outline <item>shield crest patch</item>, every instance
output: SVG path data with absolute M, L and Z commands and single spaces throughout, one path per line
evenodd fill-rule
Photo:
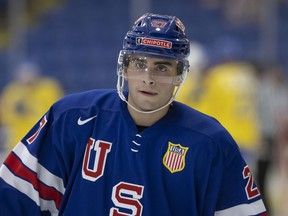
M 179 144 L 174 144 L 170 142 L 168 144 L 168 148 L 163 158 L 163 163 L 166 168 L 172 173 L 180 171 L 184 169 L 185 165 L 185 160 L 186 154 L 189 148 L 190 147 L 184 147 Z

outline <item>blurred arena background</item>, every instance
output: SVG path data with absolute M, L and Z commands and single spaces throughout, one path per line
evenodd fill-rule
M 44 0 L 0 0 L 0 94 L 5 87 L 19 76 L 18 66 L 25 62 L 36 63 L 41 75 L 57 80 L 63 89 L 58 91 L 54 95 L 53 100 L 61 95 L 98 88 L 116 88 L 116 65 L 118 56 L 124 36 L 135 20 L 143 14 L 147 12 L 175 15 L 185 24 L 187 34 L 192 43 L 190 63 L 194 71 L 216 64 L 227 58 L 239 61 L 246 60 L 262 70 L 272 74 L 277 70 L 272 66 L 280 66 L 283 73 L 276 78 L 284 81 L 285 87 L 274 91 L 265 91 L 272 86 L 263 82 L 255 87 L 259 90 L 263 99 L 260 103 L 267 103 L 268 113 L 271 105 L 282 100 L 277 93 L 281 91 L 282 98 L 288 98 L 287 89 L 288 63 L 288 0 L 159 0 L 155 1 L 149 0 Z M 267 195 L 271 215 L 283 216 L 288 215 L 288 208 L 287 204 L 288 192 L 288 122 L 287 113 L 283 112 L 280 131 L 276 131 L 280 125 L 268 127 L 273 133 L 274 145 L 271 149 L 272 153 L 278 156 L 272 158 L 277 161 L 268 172 L 267 183 L 262 183 Z M 9 115 L 17 117 L 13 124 L 19 126 L 20 118 L 29 105 L 43 107 L 43 103 L 17 101 L 16 114 L 9 108 L 5 107 L 2 98 L 2 109 L 0 106 L 0 159 L 9 134 L 5 128 L 4 119 Z M 257 159 L 265 145 L 259 145 L 257 151 Z M 23 131 L 28 130 L 27 120 L 23 120 Z M 44 91 L 42 82 L 38 88 Z M 270 119 L 262 119 L 269 124 Z M 266 159 L 270 160 L 270 156 L 265 155 Z M 266 81 L 266 77 L 258 81 Z M 33 97 L 32 93 L 25 97 Z M 5 96 L 9 99 L 15 96 Z M 50 106 L 50 100 L 45 102 Z M 270 67 L 263 69 L 263 65 Z M 38 112 L 43 113 L 39 108 Z
M 103 1 L 97 0 L 0 0 L 0 89 L 12 79 L 14 67 L 20 62 L 26 60 L 38 62 L 44 74 L 57 78 L 62 84 L 67 93 L 94 88 L 114 88 L 116 77 L 116 63 L 118 52 L 121 48 L 123 37 L 134 20 L 144 13 L 149 11 L 154 13 L 175 14 L 186 24 L 186 30 L 190 39 L 201 44 L 209 54 L 209 58 L 216 58 L 219 53 L 215 52 L 215 44 L 222 38 L 228 37 L 238 41 L 245 56 L 252 59 L 267 60 L 279 60 L 287 69 L 288 65 L 288 7 L 287 0 L 227 0 L 223 1 L 217 0 L 159 0 L 155 1 L 147 0 L 127 0 L 117 1 L 107 0 Z

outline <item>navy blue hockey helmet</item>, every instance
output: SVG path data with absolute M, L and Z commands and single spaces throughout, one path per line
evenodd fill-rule
M 181 21 L 177 17 L 173 16 L 153 14 L 151 13 L 146 13 L 137 20 L 133 25 L 132 30 L 128 31 L 124 40 L 123 45 L 123 50 L 128 51 L 140 51 L 151 54 L 159 54 L 166 57 L 180 60 L 185 59 L 189 56 L 190 50 L 190 46 L 189 41 L 185 34 L 185 28 Z

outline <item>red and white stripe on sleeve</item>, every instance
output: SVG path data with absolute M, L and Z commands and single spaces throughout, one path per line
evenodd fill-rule
M 20 142 L 13 150 L 8 156 L 4 163 L 0 169 L 0 176 L 5 182 L 19 191 L 27 195 L 31 199 L 40 207 L 41 211 L 49 210 L 52 215 L 57 215 L 62 199 L 65 189 L 62 179 L 55 175 L 49 171 L 38 162 L 37 158 L 30 153 L 24 144 Z

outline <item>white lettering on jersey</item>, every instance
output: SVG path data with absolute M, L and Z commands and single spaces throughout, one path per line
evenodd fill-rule
M 95 141 L 95 139 L 91 138 L 90 138 L 87 144 L 84 156 L 83 164 L 82 169 L 82 176 L 83 178 L 91 181 L 95 181 L 101 177 L 103 175 L 106 162 L 107 156 L 111 149 L 112 143 L 100 140 Z M 89 163 L 91 166 L 94 165 L 92 169 L 89 168 Z M 95 157 L 91 156 L 94 155 L 95 153 Z M 94 159 L 94 161 L 89 161 Z
M 253 188 L 253 183 L 254 183 L 252 174 L 248 166 L 245 166 L 242 173 L 244 179 L 248 178 L 248 180 L 245 188 L 246 194 L 246 195 L 248 199 L 249 200 L 256 197 L 260 195 L 260 194 L 256 186 L 254 187 Z
M 131 214 L 120 212 L 119 208 L 115 208 L 113 206 L 110 210 L 110 215 L 108 216 L 140 216 L 142 215 L 143 207 L 140 201 L 140 200 L 143 196 L 144 187 L 140 185 L 133 184 L 125 182 L 119 182 L 118 184 L 113 187 L 112 196 L 111 198 L 115 206 L 129 210 L 133 211 L 132 212 Z

